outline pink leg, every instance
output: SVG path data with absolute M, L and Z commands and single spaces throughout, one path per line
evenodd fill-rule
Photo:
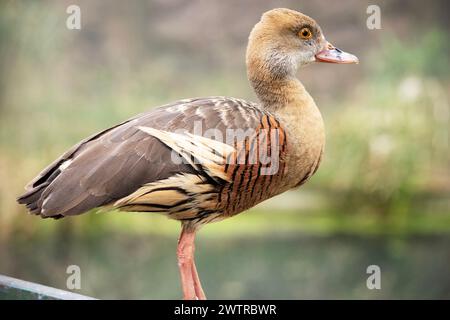
M 200 279 L 197 272 L 194 259 L 193 258 L 192 265 L 192 275 L 194 283 L 195 292 L 198 299 L 199 300 L 206 300 L 206 297 L 201 285 Z
M 195 230 L 188 230 L 183 227 L 178 243 L 177 253 L 178 263 L 181 278 L 181 282 L 183 293 L 183 299 L 188 300 L 202 299 L 206 299 L 202 288 L 200 282 L 196 269 L 194 261 L 194 250 Z

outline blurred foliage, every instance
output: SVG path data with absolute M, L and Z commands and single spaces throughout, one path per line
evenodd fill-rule
M 377 58 L 378 62 L 375 66 L 373 75 L 376 81 L 384 83 L 389 82 L 395 82 L 404 77 L 412 75 L 436 78 L 443 80 L 448 80 L 450 68 L 450 63 L 448 56 L 450 53 L 450 43 L 448 40 L 448 34 L 438 29 L 432 29 L 418 35 L 414 35 L 413 39 L 409 39 L 409 46 L 395 37 L 390 36 L 383 41 L 379 54 Z

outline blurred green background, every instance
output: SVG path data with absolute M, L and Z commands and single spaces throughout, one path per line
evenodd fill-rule
M 45 1 L 1 1 L 0 9 L 0 273 L 65 289 L 68 264 L 80 265 L 82 275 L 82 289 L 76 292 L 102 298 L 174 299 L 181 298 L 175 252 L 179 224 L 156 214 L 100 212 L 54 221 L 30 216 L 15 201 L 26 183 L 61 153 L 86 136 L 153 107 L 182 98 L 213 95 L 222 95 L 256 100 L 246 80 L 244 55 L 248 33 L 264 11 L 277 7 L 287 7 L 304 12 L 318 21 L 329 41 L 360 58 L 360 64 L 352 66 L 314 64 L 300 71 L 298 75 L 321 109 L 327 129 L 327 150 L 321 168 L 311 181 L 301 188 L 272 199 L 241 215 L 203 228 L 197 239 L 197 264 L 208 298 L 296 299 L 301 298 L 450 298 L 450 169 L 449 162 L 450 86 L 449 1 L 357 1 L 193 1 L 172 0 L 136 1 Z M 82 30 L 66 29 L 66 9 L 71 3 L 81 6 Z M 366 268 L 372 264 L 380 265 L 382 273 L 382 290 L 368 290 Z M 368 4 L 377 4 L 381 7 L 382 30 L 369 30 L 366 26 Z

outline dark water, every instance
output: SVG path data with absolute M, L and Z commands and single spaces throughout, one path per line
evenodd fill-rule
M 219 299 L 245 298 L 254 299 L 300 299 L 323 298 L 327 299 L 348 298 L 376 299 L 383 298 L 450 298 L 450 236 L 431 236 L 403 238 L 340 236 L 298 236 L 278 237 L 274 235 L 266 235 L 255 238 L 207 238 L 200 236 L 197 242 L 197 264 L 208 298 Z M 180 299 L 179 281 L 175 255 L 176 237 L 136 236 L 105 233 L 83 236 L 62 233 L 56 236 L 41 238 L 16 239 L 0 246 L 0 273 L 64 289 L 66 288 L 66 269 L 68 265 L 75 264 L 81 267 L 81 289 L 76 292 L 100 298 L 159 299 Z M 380 290 L 368 290 L 366 286 L 366 267 L 373 264 L 379 265 L 382 273 Z

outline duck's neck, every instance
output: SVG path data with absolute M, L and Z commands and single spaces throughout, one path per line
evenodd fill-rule
M 247 71 L 249 80 L 254 90 L 264 109 L 273 112 L 280 112 L 284 109 L 291 107 L 302 108 L 302 106 L 307 106 L 313 100 L 302 84 L 294 75 L 277 73 L 270 70 L 263 65 L 252 63 L 248 65 Z
M 279 111 L 287 107 L 296 105 L 300 108 L 309 98 L 309 94 L 299 80 L 295 78 L 275 79 L 268 79 L 250 78 L 250 81 L 254 90 L 264 109 L 271 111 Z

